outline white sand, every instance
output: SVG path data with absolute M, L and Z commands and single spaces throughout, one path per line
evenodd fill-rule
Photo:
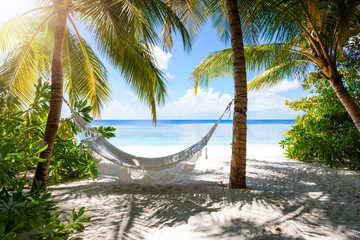
M 86 207 L 86 216 L 93 216 L 84 233 L 77 233 L 72 239 L 182 239 L 323 239 L 360 239 L 360 172 L 338 170 L 286 159 L 282 154 L 283 150 L 276 145 L 248 145 L 247 190 L 229 190 L 218 185 L 219 182 L 228 182 L 231 151 L 230 146 L 208 146 L 208 160 L 204 156 L 199 159 L 187 185 L 140 186 L 136 185 L 123 185 L 111 178 L 100 178 L 95 181 L 82 181 L 50 187 L 53 199 L 59 202 L 58 206 L 65 215 L 70 215 L 72 208 Z M 156 146 L 158 147 L 130 147 L 122 148 L 129 152 L 145 156 L 158 156 L 175 152 L 183 147 Z M 279 227 L 281 231 L 276 231 L 273 227 Z

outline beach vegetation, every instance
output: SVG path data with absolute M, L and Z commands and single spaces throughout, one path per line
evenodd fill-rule
M 39 157 L 40 152 L 47 148 L 47 145 L 43 145 L 42 139 L 45 129 L 48 106 L 48 100 L 50 96 L 50 88 L 49 83 L 40 79 L 36 87 L 34 101 L 29 108 L 23 111 L 17 110 L 17 105 L 21 104 L 16 97 L 12 97 L 6 102 L 2 96 L 0 99 L 0 170 L 0 186 L 9 183 L 16 177 L 26 179 L 28 174 L 32 174 L 38 162 L 44 161 L 44 159 Z M 81 147 L 86 150 L 86 147 L 75 139 L 78 129 L 74 122 L 71 118 L 65 118 L 60 121 L 60 126 L 56 137 L 52 160 L 50 167 L 50 178 L 51 182 L 59 182 L 73 178 L 80 178 L 90 176 L 93 178 L 98 174 L 96 162 L 87 151 L 80 152 Z M 79 101 L 74 104 L 74 110 L 88 122 L 92 120 L 90 116 L 91 108 L 87 106 L 85 101 Z M 114 137 L 115 128 L 111 127 L 101 127 L 96 129 L 107 138 Z
M 80 232 L 84 231 L 85 227 L 83 223 L 89 222 L 91 218 L 82 216 L 85 212 L 85 208 L 83 207 L 77 212 L 73 208 L 71 221 L 65 217 L 66 222 L 59 222 L 60 211 L 54 214 L 51 214 L 55 209 L 56 202 L 50 200 L 51 194 L 47 190 L 41 189 L 39 183 L 35 190 L 30 192 L 29 185 L 26 187 L 26 181 L 15 181 L 5 186 L 4 185 L 0 191 L 0 239 L 5 240 L 11 240 L 16 238 L 19 232 L 24 237 L 34 239 L 55 239 L 59 240 L 63 239 L 67 239 L 68 236 L 76 231 Z
M 25 110 L 18 110 L 21 103 L 18 98 L 11 96 L 6 102 L 3 94 L 0 98 L 0 185 L 0 239 L 13 239 L 20 234 L 25 234 L 26 238 L 41 239 L 65 239 L 75 231 L 83 231 L 85 227 L 82 223 L 90 221 L 90 217 L 83 217 L 85 209 L 81 208 L 78 213 L 73 209 L 71 220 L 65 218 L 65 222 L 60 221 L 60 213 L 54 213 L 55 202 L 49 200 L 51 195 L 47 190 L 37 187 L 30 192 L 30 180 L 38 161 L 44 161 L 39 155 L 48 145 L 43 145 L 42 138 L 44 133 L 50 93 L 50 87 L 47 81 L 39 79 L 37 84 L 33 103 Z M 80 152 L 81 144 L 74 138 L 78 130 L 71 118 L 61 119 L 54 147 L 54 155 L 50 167 L 50 182 L 55 183 L 68 180 L 72 178 L 95 177 L 98 173 L 95 160 L 86 151 Z M 74 110 L 89 122 L 93 119 L 89 115 L 91 109 L 83 100 L 74 104 Z M 115 128 L 110 127 L 96 129 L 106 137 L 113 137 Z
M 286 156 L 290 158 L 306 162 L 319 162 L 332 167 L 355 169 L 360 170 L 360 134 L 357 130 L 350 117 L 345 110 L 333 89 L 321 73 L 321 71 L 316 71 L 309 74 L 303 81 L 303 88 L 310 91 L 310 96 L 296 101 L 286 103 L 292 110 L 305 112 L 306 114 L 297 116 L 296 123 L 286 134 L 285 140 L 280 142 L 281 146 L 286 149 Z M 358 53 L 360 48 L 360 42 L 359 38 L 353 38 L 346 47 L 346 55 L 340 63 L 339 72 L 343 77 L 344 85 L 355 101 L 357 105 L 360 105 L 360 70 Z
M 284 79 L 284 78 L 306 76 L 312 68 L 317 67 L 334 91 L 344 108 L 351 118 L 356 127 L 360 132 L 360 108 L 353 96 L 348 92 L 338 63 L 345 54 L 345 45 L 359 33 L 359 11 L 360 3 L 356 1 L 322 1 L 306 1 L 302 0 L 286 1 L 273 0 L 269 1 L 256 1 L 251 17 L 256 19 L 263 44 L 245 46 L 245 56 L 247 69 L 260 72 L 248 85 L 249 90 L 272 87 Z M 212 53 L 193 71 L 192 78 L 201 80 L 203 85 L 207 85 L 209 81 L 227 76 L 233 76 L 233 62 L 232 57 L 233 53 L 230 48 Z
M 33 186 L 40 180 L 44 186 L 47 184 L 52 153 L 59 128 L 64 86 L 73 107 L 75 101 L 84 100 L 92 107 L 93 116 L 99 116 L 102 105 L 110 101 L 111 91 L 108 86 L 106 68 L 91 46 L 95 46 L 102 56 L 116 69 L 120 71 L 125 81 L 133 88 L 139 99 L 147 104 L 151 110 L 154 122 L 156 118 L 156 104 L 163 104 L 166 94 L 164 75 L 157 67 L 151 52 L 151 46 L 160 39 L 155 29 L 163 27 L 163 34 L 162 39 L 165 47 L 172 48 L 172 37 L 175 32 L 180 33 L 186 50 L 190 49 L 193 37 L 188 32 L 182 22 L 166 3 L 160 0 L 152 1 L 135 0 L 129 1 L 100 1 L 50 0 L 48 1 L 37 1 L 38 7 L 10 20 L 0 28 L 0 52 L 5 54 L 4 60 L 0 69 L 1 91 L 7 90 L 7 96 L 17 96 L 21 104 L 21 110 L 26 109 L 33 101 L 35 89 L 34 85 L 39 77 L 44 77 L 51 80 L 51 89 L 49 101 L 47 119 L 42 144 L 47 145 L 46 149 L 40 153 L 39 157 L 47 160 L 38 162 L 34 179 Z M 83 31 L 89 38 L 83 38 Z

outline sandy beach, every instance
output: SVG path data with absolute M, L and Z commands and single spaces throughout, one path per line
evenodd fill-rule
M 144 186 L 133 184 L 123 185 L 115 178 L 101 176 L 97 179 L 69 183 L 49 187 L 53 200 L 58 201 L 58 209 L 69 217 L 73 208 L 86 207 L 86 216 L 91 216 L 92 220 L 84 232 L 73 235 L 70 239 L 183 239 L 335 239 L 360 239 L 360 173 L 355 171 L 338 170 L 312 164 L 303 163 L 285 158 L 282 154 L 283 150 L 277 145 L 259 145 L 248 145 L 247 164 L 247 189 L 239 190 L 230 190 L 220 184 L 228 182 L 231 151 L 230 146 L 208 146 L 208 159 L 203 155 L 198 161 L 195 168 L 186 184 L 169 184 L 158 186 Z M 179 151 L 183 146 L 146 146 L 144 147 L 122 147 L 125 151 L 144 156 L 159 156 Z

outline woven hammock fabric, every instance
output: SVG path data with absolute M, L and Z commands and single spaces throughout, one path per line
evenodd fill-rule
M 170 155 L 162 157 L 150 158 L 140 157 L 132 155 L 121 150 L 114 146 L 109 142 L 89 124 L 85 121 L 70 107 L 68 103 L 64 100 L 69 107 L 76 124 L 81 130 L 79 134 L 82 143 L 86 144 L 88 152 L 96 159 L 99 160 L 98 167 L 99 171 L 104 174 L 118 177 L 122 181 L 128 183 L 153 184 L 160 184 L 168 182 L 182 182 L 186 180 L 189 173 L 194 169 L 196 161 L 201 155 L 202 150 L 207 144 L 223 116 L 231 108 L 232 100 L 229 104 L 224 112 L 219 119 L 204 137 L 198 142 L 180 152 Z

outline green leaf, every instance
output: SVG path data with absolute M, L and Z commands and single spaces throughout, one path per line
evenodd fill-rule
M 36 160 L 39 162 L 45 162 L 48 160 L 41 158 L 35 157 L 31 159 Z
M 1 155 L 1 159 L 4 159 L 7 155 L 8 154 L 14 149 L 14 144 L 10 142 L 5 142 L 5 143 L 1 145 L 0 150 Z
M 0 236 L 2 236 L 9 221 L 8 217 L 6 216 L 1 216 L 0 221 Z
M 85 207 L 81 207 L 78 214 L 78 217 L 81 217 L 85 212 Z
M 57 220 L 60 214 L 60 212 L 56 213 L 52 218 L 51 216 L 50 221 L 54 221 Z
M 24 122 L 25 120 L 19 117 L 11 117 L 11 119 L 19 122 Z
M 76 212 L 75 211 L 75 207 L 72 211 L 72 219 L 74 223 L 78 218 L 78 216 Z
M 89 222 L 91 219 L 91 217 L 84 217 L 82 218 L 81 218 L 77 221 L 80 222 Z
M 51 230 L 56 229 L 57 225 L 57 223 L 55 222 L 51 222 L 47 224 L 45 228 L 45 230 Z
M 1 239 L 4 240 L 10 240 L 15 239 L 16 235 L 16 233 L 15 232 L 11 232 L 7 234 Z
M 83 232 L 85 228 L 83 224 L 77 223 L 72 226 L 73 228 L 74 229 L 80 232 Z
M 21 221 L 23 222 L 21 222 L 10 231 L 14 232 L 21 229 L 25 226 L 25 222 Z
M 48 147 L 48 145 L 46 145 L 42 147 L 35 152 L 35 154 L 40 153 L 47 149 Z
M 51 195 L 52 194 L 47 192 L 43 194 L 42 195 L 40 198 L 41 201 L 44 201 L 50 198 Z

